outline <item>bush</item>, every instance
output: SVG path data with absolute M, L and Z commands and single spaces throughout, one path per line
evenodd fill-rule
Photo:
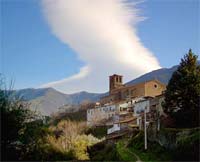
M 86 130 L 86 134 L 91 134 L 96 137 L 99 138 L 105 137 L 107 134 L 107 127 L 105 126 L 97 126 L 95 127 L 91 127 Z
M 92 161 L 119 161 L 121 160 L 116 148 L 116 145 L 114 144 L 102 142 L 101 143 L 97 143 L 97 144 L 93 146 L 88 148 L 89 156 Z
M 147 161 L 158 161 L 169 160 L 171 159 L 170 152 L 165 149 L 165 148 L 161 146 L 157 143 L 156 142 L 152 142 L 148 141 L 148 148 L 146 151 L 144 148 L 144 132 L 141 131 L 134 137 L 129 140 L 128 145 L 129 149 L 136 153 L 142 160 Z
M 179 138 L 177 142 L 177 146 L 178 145 L 176 149 L 172 151 L 173 155 L 173 159 L 177 161 L 199 161 L 200 159 L 199 155 L 200 137 L 200 131 L 198 130 L 191 133 L 191 134 L 183 138 Z
M 85 135 L 84 132 L 86 128 L 85 122 L 78 122 L 67 120 L 62 120 L 64 121 L 59 122 L 57 126 L 53 126 L 49 128 L 54 132 L 60 132 L 53 135 L 49 135 L 47 138 L 48 142 L 55 148 L 61 152 L 65 153 L 72 152 L 73 154 L 73 159 L 82 160 L 89 160 L 89 156 L 87 152 L 87 147 L 91 146 L 101 141 L 102 140 L 100 140 L 89 134 L 90 135 Z

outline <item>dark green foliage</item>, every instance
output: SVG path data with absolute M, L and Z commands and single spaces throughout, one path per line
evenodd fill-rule
M 173 159 L 176 161 L 199 161 L 200 159 L 200 141 L 200 132 L 197 128 L 197 130 L 195 130 L 189 135 L 185 138 L 180 139 L 177 143 L 177 145 L 178 145 L 176 149 L 172 151 Z
M 144 136 L 142 131 L 140 131 L 137 135 L 132 137 L 129 141 L 127 146 L 130 147 L 134 146 L 135 147 L 139 149 L 143 149 L 144 147 Z
M 144 149 L 144 137 L 143 132 L 140 133 L 129 141 L 128 147 L 140 157 L 143 161 L 147 161 L 151 160 L 156 161 L 170 160 L 177 161 L 199 161 L 199 156 L 200 136 L 200 132 L 199 128 L 182 129 L 172 128 L 167 128 L 162 130 L 161 130 L 163 135 L 164 135 L 167 143 L 174 144 L 174 146 L 173 147 L 169 147 L 165 144 L 164 143 L 162 147 L 158 142 L 154 142 L 159 140 L 159 136 L 158 138 L 158 139 L 153 142 L 152 141 L 148 141 L 148 149 L 146 152 Z M 161 138 L 161 134 L 159 135 Z
M 1 151 L 2 159 L 5 160 L 14 160 L 19 159 L 20 153 L 20 147 L 22 144 L 19 140 L 20 135 L 21 131 L 25 126 L 27 120 L 31 119 L 32 114 L 29 110 L 25 109 L 23 104 L 20 101 L 12 99 L 8 91 L 7 91 L 0 89 L 0 100 L 1 120 Z
M 15 161 L 20 160 L 33 161 L 38 160 L 36 161 L 43 160 L 68 160 L 73 159 L 73 154 L 70 152 L 65 153 L 59 151 L 54 148 L 49 144 L 47 142 L 45 137 L 49 134 L 51 134 L 47 128 L 47 125 L 43 124 L 47 121 L 45 121 L 34 113 L 28 109 L 28 105 L 14 98 L 11 95 L 10 91 L 3 90 L 2 87 L 3 83 L 0 77 L 0 100 L 1 122 L 1 160 L 6 161 Z
M 86 134 L 91 134 L 96 137 L 99 138 L 105 137 L 107 134 L 107 127 L 105 126 L 98 126 L 96 127 L 92 127 L 86 130 Z
M 87 116 L 86 110 L 78 110 L 80 111 L 72 112 L 64 112 L 57 115 L 56 117 L 52 118 L 53 123 L 51 123 L 55 125 L 58 124 L 61 120 L 65 120 L 78 121 L 86 121 L 86 114 Z
M 116 145 L 112 143 L 112 144 L 110 143 L 103 142 L 99 143 L 89 148 L 88 147 L 88 152 L 91 160 L 94 161 L 117 161 L 121 160 L 116 148 Z
M 165 112 L 171 116 L 175 121 L 176 128 L 177 127 L 195 127 L 199 126 L 200 101 L 200 67 L 198 64 L 197 59 L 198 57 L 192 53 L 192 50 L 189 50 L 188 54 L 185 55 L 177 69 L 173 74 L 172 77 L 169 82 L 165 95 L 165 102 L 164 106 L 165 108 Z
M 133 152 L 131 151 L 130 150 L 126 145 L 127 139 L 125 138 L 117 142 L 116 146 L 117 150 L 118 153 L 121 161 L 137 161 L 137 158 Z
M 51 145 L 46 142 L 42 141 L 38 141 L 32 146 L 28 146 L 30 147 L 25 146 L 24 150 L 28 151 L 23 154 L 21 158 L 22 160 L 31 161 L 42 161 L 40 160 L 47 161 L 54 161 L 58 160 L 61 161 L 66 160 L 70 160 L 74 159 L 74 154 L 71 152 L 60 152 L 60 151 L 56 149 Z
M 167 161 L 171 159 L 170 152 L 166 149 L 158 144 L 159 143 L 153 142 L 148 141 L 148 149 L 146 150 L 144 150 L 144 134 L 143 132 L 139 132 L 135 137 L 131 138 L 128 144 L 128 148 L 133 152 L 134 152 L 139 156 L 141 160 L 146 161 Z

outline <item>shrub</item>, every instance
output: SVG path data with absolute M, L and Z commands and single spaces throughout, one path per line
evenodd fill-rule
M 55 148 L 61 152 L 63 153 L 67 153 L 71 152 L 73 153 L 73 157 L 74 159 L 83 160 L 89 160 L 89 157 L 87 151 L 87 147 L 91 146 L 101 141 L 102 140 L 100 140 L 89 134 L 90 135 L 85 135 L 84 132 L 86 127 L 85 122 L 77 122 L 68 120 L 64 120 L 64 121 L 59 122 L 57 126 L 54 126 L 50 128 L 53 132 L 59 132 L 59 135 L 51 135 L 47 136 L 47 139 L 50 144 Z

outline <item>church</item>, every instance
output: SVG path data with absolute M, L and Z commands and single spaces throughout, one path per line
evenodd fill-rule
M 115 74 L 111 76 L 109 76 L 109 95 L 107 96 L 105 96 L 100 99 L 100 103 L 103 104 L 111 103 L 115 103 L 119 102 L 133 99 L 139 97 L 146 97 L 146 96 L 150 97 L 154 97 L 162 94 L 166 89 L 166 85 L 155 79 L 131 85 L 129 85 L 123 84 L 123 76 Z

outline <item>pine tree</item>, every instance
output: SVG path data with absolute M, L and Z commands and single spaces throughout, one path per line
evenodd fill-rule
M 198 64 L 198 59 L 197 61 L 198 56 L 192 53 L 192 52 L 191 48 L 188 53 L 181 60 L 181 62 L 177 69 L 173 74 L 168 84 L 165 95 L 165 112 L 171 116 L 175 121 L 176 126 L 179 127 L 196 127 L 200 125 L 199 123 L 200 107 L 200 67 Z

